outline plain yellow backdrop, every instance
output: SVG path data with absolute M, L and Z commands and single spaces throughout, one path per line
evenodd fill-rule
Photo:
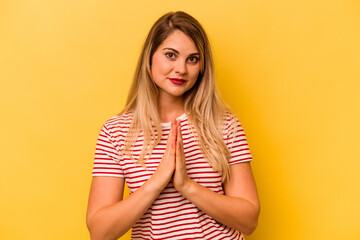
M 0 108 L 1 112 L 0 239 L 54 240 L 67 239 L 89 239 L 85 218 L 95 144 L 102 124 L 123 108 L 141 46 L 149 29 L 156 19 L 168 11 L 181 10 L 188 12 L 202 23 L 211 41 L 215 59 L 217 82 L 222 95 L 238 116 L 246 132 L 253 157 L 252 167 L 256 178 L 262 208 L 258 227 L 247 240 L 360 239 L 360 176 L 359 172 L 360 164 L 360 2 L 352 0 L 323 0 L 187 1 L 77 1 L 3 0 L 0 4 L 0 77 L 1 81 Z M 131 239 L 128 235 L 120 239 Z

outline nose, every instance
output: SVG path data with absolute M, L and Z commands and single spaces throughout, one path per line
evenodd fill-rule
M 175 66 L 175 72 L 182 75 L 185 74 L 186 74 L 187 70 L 186 61 L 182 60 L 179 59 L 176 63 Z

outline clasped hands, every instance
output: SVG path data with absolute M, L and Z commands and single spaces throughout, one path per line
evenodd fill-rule
M 188 184 L 192 181 L 189 177 L 186 170 L 185 157 L 183 147 L 183 141 L 182 137 L 181 130 L 180 120 L 173 120 L 171 123 L 171 128 L 168 136 L 166 148 L 165 152 L 159 165 L 157 171 L 156 169 L 157 174 L 161 176 L 163 188 L 171 181 L 173 182 L 175 188 L 181 193 L 186 189 Z

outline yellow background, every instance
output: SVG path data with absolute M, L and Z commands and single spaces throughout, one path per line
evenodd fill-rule
M 103 123 L 123 108 L 141 46 L 149 29 L 156 19 L 168 11 L 183 10 L 197 18 L 206 29 L 213 47 L 218 85 L 225 99 L 237 114 L 245 129 L 254 159 L 252 164 L 262 206 L 258 228 L 247 240 L 360 239 L 360 153 L 360 2 L 355 0 L 324 0 L 186 1 L 78 1 L 2 0 L 0 4 L 0 77 L 1 81 L 0 108 L 1 114 L 0 239 L 53 239 L 89 239 L 85 219 L 94 150 L 98 133 Z M 121 239 L 130 239 L 129 235 Z

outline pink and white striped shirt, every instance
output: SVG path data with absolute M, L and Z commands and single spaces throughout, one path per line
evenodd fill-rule
M 175 189 L 173 184 L 169 183 L 145 213 L 132 228 L 132 239 L 211 239 L 234 239 L 241 240 L 245 239 L 243 234 L 216 221 L 198 208 Z M 121 154 L 124 147 L 124 141 L 130 126 L 132 117 L 132 113 L 126 113 L 112 117 L 106 121 L 100 132 L 96 147 L 92 176 L 108 176 L 125 178 L 130 194 L 134 192 L 153 175 L 166 149 L 167 138 L 171 127 L 171 123 L 161 123 L 163 134 L 161 141 L 153 150 L 152 155 L 145 161 L 146 169 L 135 162 L 139 156 L 143 145 L 143 138 L 141 134 L 132 150 L 135 161 L 126 156 Z M 224 194 L 221 174 L 213 170 L 211 166 L 204 158 L 189 126 L 188 117 L 184 114 L 177 118 L 181 120 L 181 128 L 187 172 L 190 178 L 202 185 L 219 194 Z M 242 162 L 252 161 L 252 159 L 244 132 L 237 118 L 228 113 L 224 130 L 223 138 L 231 153 L 230 165 Z M 230 121 L 236 121 L 238 128 L 234 135 L 230 129 Z

